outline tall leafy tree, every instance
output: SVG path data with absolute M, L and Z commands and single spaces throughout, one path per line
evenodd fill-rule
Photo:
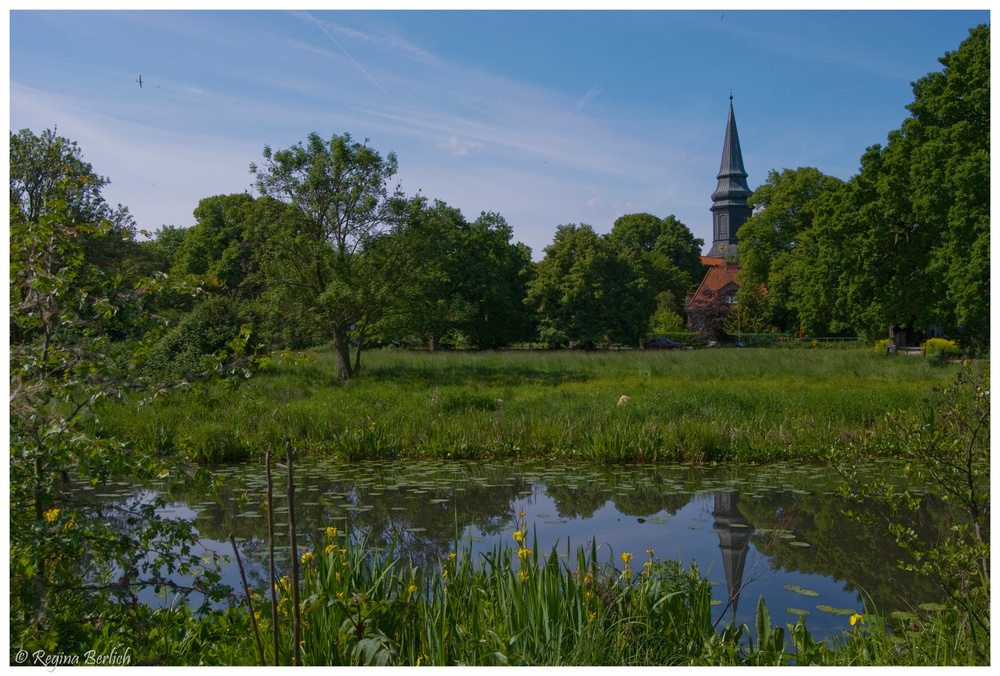
M 943 71 L 931 73 L 914 83 L 915 101 L 907 107 L 913 115 L 901 126 L 900 135 L 912 147 L 907 174 L 913 190 L 913 210 L 916 222 L 923 228 L 937 233 L 930 257 L 929 273 L 943 280 L 938 313 L 942 324 L 955 326 L 971 347 L 988 346 L 990 329 L 989 280 L 990 202 L 990 26 L 982 25 L 970 30 L 970 35 L 956 51 L 947 53 L 941 60 Z
M 493 212 L 484 212 L 468 227 L 467 262 L 468 287 L 473 311 L 462 331 L 471 345 L 491 350 L 524 339 L 532 332 L 532 317 L 523 302 L 527 292 L 526 286 L 531 273 L 531 249 L 521 243 L 512 243 L 513 231 L 502 216 Z
M 673 216 L 663 219 L 647 213 L 625 215 L 617 219 L 607 239 L 621 261 L 631 269 L 633 273 L 626 289 L 620 300 L 620 331 L 632 345 L 641 342 L 652 322 L 652 317 L 658 308 L 669 309 L 676 314 L 683 311 L 686 297 L 705 273 L 699 258 L 703 240 L 695 238 L 688 228 Z
M 386 338 L 413 335 L 425 338 L 431 350 L 436 350 L 446 336 L 471 347 L 492 349 L 522 338 L 529 331 L 530 313 L 523 305 L 526 281 L 525 270 L 530 264 L 530 248 L 511 243 L 512 229 L 498 213 L 484 213 L 470 224 L 458 210 L 436 199 L 432 205 L 425 197 L 417 196 L 409 200 L 405 238 L 415 263 L 406 283 L 399 287 L 392 309 L 379 328 Z
M 799 316 L 806 311 L 798 284 L 807 284 L 814 269 L 815 249 L 809 242 L 818 198 L 838 188 L 843 183 L 839 179 L 825 175 L 814 168 L 807 167 L 793 170 L 771 171 L 766 182 L 757 189 L 748 201 L 755 211 L 753 215 L 739 230 L 741 283 L 738 298 L 741 307 L 756 307 L 759 320 L 782 331 L 798 330 Z
M 426 339 L 431 351 L 437 350 L 443 338 L 468 320 L 474 311 L 464 283 L 468 266 L 472 263 L 466 245 L 468 225 L 460 211 L 439 200 L 431 204 L 422 196 L 417 196 L 408 201 L 406 217 L 407 225 L 405 235 L 410 249 L 418 260 L 407 283 L 399 287 L 394 295 L 392 309 L 381 323 L 381 332 L 388 338 L 404 335 L 416 335 Z
M 945 68 L 914 83 L 915 101 L 908 107 L 913 114 L 898 130 L 890 133 L 886 147 L 872 146 L 862 159 L 861 171 L 817 217 L 815 230 L 820 270 L 835 271 L 835 324 L 851 328 L 870 339 L 902 327 L 921 331 L 933 324 L 960 335 L 972 347 L 989 344 L 989 194 L 987 189 L 989 170 L 989 27 L 975 27 L 959 49 L 940 59 Z
M 588 225 L 567 224 L 558 227 L 552 244 L 545 248 L 545 257 L 536 267 L 536 276 L 528 285 L 528 295 L 525 301 L 537 312 L 540 340 L 553 345 L 563 345 L 572 341 L 591 345 L 610 340 L 622 340 L 620 313 L 623 295 L 634 276 L 632 269 L 617 257 L 607 238 L 599 235 Z
M 267 276 L 271 284 L 280 285 L 306 303 L 327 335 L 333 340 L 338 359 L 338 378 L 349 379 L 360 373 L 362 347 L 369 328 L 382 315 L 390 294 L 404 269 L 402 239 L 390 236 L 401 222 L 402 198 L 398 189 L 391 193 L 387 184 L 398 168 L 394 152 L 383 157 L 365 143 L 354 142 L 348 133 L 326 141 L 313 132 L 304 143 L 277 152 L 265 145 L 262 165 L 251 164 L 259 192 L 293 205 L 302 218 L 287 223 L 268 243 Z M 350 335 L 357 336 L 352 364 Z

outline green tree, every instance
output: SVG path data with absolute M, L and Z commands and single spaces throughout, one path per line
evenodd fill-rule
M 136 228 L 126 207 L 110 208 L 100 192 L 110 181 L 95 173 L 90 164 L 83 160 L 81 151 L 75 142 L 57 135 L 55 130 L 46 130 L 37 136 L 26 128 L 16 134 L 10 132 L 10 198 L 11 218 L 24 222 L 27 227 L 35 226 L 58 210 L 63 221 L 81 224 L 78 235 L 79 251 L 89 265 L 88 269 L 100 269 L 119 274 L 116 283 L 123 291 L 136 283 L 136 271 L 133 264 L 138 248 L 134 238 Z M 101 323 L 101 330 L 114 332 L 120 336 L 128 333 L 128 327 L 122 324 L 117 316 L 108 316 Z M 12 324 L 12 341 L 17 342 L 26 338 L 21 332 L 28 329 L 24 326 Z M 100 227 L 84 227 L 100 223 Z
M 553 243 L 545 248 L 545 258 L 536 266 L 536 277 L 528 283 L 526 302 L 537 312 L 540 340 L 551 345 L 564 345 L 572 341 L 591 346 L 606 340 L 620 340 L 624 338 L 620 310 L 623 304 L 623 297 L 634 278 L 633 270 L 618 258 L 606 237 L 599 236 L 589 225 L 568 224 L 558 226 Z
M 531 268 L 531 249 L 520 242 L 512 243 L 513 231 L 502 216 L 493 212 L 484 212 L 469 225 L 466 259 L 467 286 L 473 312 L 461 330 L 471 345 L 483 349 L 493 349 L 523 340 L 532 334 L 532 316 L 523 303 L 527 293 L 526 287 Z
M 328 142 L 312 132 L 305 143 L 277 152 L 265 145 L 262 165 L 251 164 L 259 192 L 293 205 L 302 218 L 288 222 L 268 241 L 265 271 L 268 281 L 306 302 L 326 334 L 333 340 L 338 360 L 338 378 L 349 379 L 360 374 L 361 353 L 367 331 L 382 314 L 393 289 L 404 272 L 402 238 L 390 236 L 401 222 L 402 200 L 398 189 L 391 195 L 386 184 L 398 169 L 395 154 L 389 153 L 385 158 L 367 145 L 353 141 L 348 134 L 332 137 Z M 349 340 L 353 330 L 356 344 L 352 365 Z
M 921 228 L 936 233 L 929 257 L 928 274 L 941 278 L 942 286 L 938 306 L 938 323 L 959 329 L 967 345 L 980 349 L 989 344 L 990 132 L 990 26 L 982 25 L 972 29 L 957 51 L 947 53 L 941 60 L 943 71 L 931 73 L 913 84 L 915 101 L 908 106 L 912 116 L 904 122 L 899 134 L 911 148 L 906 176 L 912 188 L 914 218 Z
M 700 259 L 700 253 L 703 241 L 695 238 L 687 227 L 673 216 L 662 219 L 647 213 L 624 215 L 616 220 L 608 239 L 620 260 L 633 271 L 626 293 L 621 298 L 621 331 L 634 346 L 646 335 L 658 306 L 678 313 L 683 311 L 686 297 L 705 274 Z
M 381 324 L 381 333 L 387 337 L 415 335 L 426 339 L 431 351 L 437 350 L 443 337 L 466 323 L 474 311 L 465 282 L 468 266 L 472 263 L 467 249 L 468 225 L 460 211 L 436 199 L 431 206 L 426 198 L 418 195 L 409 201 L 407 211 L 407 226 L 405 236 L 418 261 L 407 283 L 399 288 L 393 300 L 392 309 Z
M 176 586 L 160 577 L 178 573 L 196 578 L 195 587 L 207 578 L 196 573 L 202 562 L 189 554 L 197 539 L 189 524 L 159 515 L 170 496 L 164 493 L 145 500 L 96 504 L 81 498 L 79 486 L 101 487 L 125 474 L 139 481 L 160 479 L 172 472 L 182 484 L 187 476 L 168 456 L 99 436 L 94 403 L 143 386 L 132 369 L 117 369 L 107 324 L 112 318 L 126 326 L 145 326 L 145 303 L 158 292 L 157 285 L 147 280 L 126 286 L 118 273 L 96 265 L 103 257 L 87 255 L 112 249 L 122 236 L 92 185 L 93 176 L 75 145 L 48 134 L 38 148 L 61 148 L 39 162 L 25 163 L 21 148 L 12 153 L 10 220 L 10 514 L 10 629 L 12 638 L 27 652 L 81 654 L 92 647 L 96 638 L 114 636 L 128 643 L 146 641 L 136 590 L 151 585 Z M 51 177 L 45 190 L 19 190 L 44 174 Z M 31 138 L 22 131 L 17 143 Z
M 873 146 L 863 155 L 860 173 L 816 209 L 812 232 L 816 263 L 798 275 L 812 273 L 812 286 L 803 295 L 806 303 L 821 304 L 831 295 L 834 309 L 830 324 L 835 329 L 853 330 L 869 340 L 901 327 L 922 331 L 933 324 L 961 336 L 969 347 L 988 346 L 989 326 L 989 190 L 989 26 L 976 27 L 957 50 L 940 59 L 945 68 L 913 83 L 915 99 L 908 107 L 912 114 L 897 131 L 890 132 L 886 146 Z
M 839 179 L 825 175 L 814 168 L 809 167 L 793 170 L 771 171 L 766 182 L 757 189 L 748 202 L 756 211 L 740 229 L 740 286 L 738 300 L 741 307 L 755 308 L 759 320 L 782 331 L 796 331 L 805 303 L 800 285 L 807 284 L 813 271 L 815 251 L 811 243 L 811 231 L 819 197 L 839 188 L 843 184 Z

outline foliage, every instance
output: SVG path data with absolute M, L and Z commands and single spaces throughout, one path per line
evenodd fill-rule
M 279 224 L 266 243 L 264 270 L 268 283 L 303 301 L 333 341 L 338 358 L 338 378 L 349 379 L 360 373 L 360 358 L 367 331 L 383 314 L 390 290 L 398 286 L 407 267 L 401 238 L 391 236 L 400 221 L 401 195 L 388 193 L 387 183 L 397 169 L 396 155 L 390 152 L 385 158 L 365 144 L 353 142 L 349 134 L 332 137 L 328 143 L 313 132 L 304 144 L 276 151 L 265 145 L 263 166 L 250 165 L 260 193 L 285 201 L 298 211 L 300 218 Z M 350 353 L 349 332 L 356 334 L 353 364 Z
M 918 534 L 916 525 L 907 518 L 923 498 L 901 489 L 884 478 L 859 485 L 850 467 L 864 450 L 851 447 L 833 447 L 830 457 L 834 465 L 848 480 L 849 490 L 855 495 L 878 506 L 883 519 L 898 543 L 913 558 L 899 566 L 932 579 L 948 596 L 954 630 L 968 637 L 976 647 L 974 659 L 988 659 L 989 611 L 989 575 L 990 457 L 989 450 L 990 406 L 988 369 L 966 363 L 958 372 L 954 384 L 934 388 L 932 395 L 925 400 L 920 423 L 898 422 L 899 443 L 909 462 L 906 468 L 909 481 L 933 484 L 941 498 L 958 508 L 963 517 L 951 526 L 951 535 L 941 542 L 925 542 Z
M 961 355 L 961 349 L 955 341 L 938 338 L 931 338 L 921 345 L 925 356 L 932 357 L 955 357 Z
M 589 224 L 558 226 L 553 243 L 545 248 L 545 257 L 535 268 L 535 277 L 528 283 L 526 303 L 537 313 L 540 339 L 554 347 L 572 343 L 590 347 L 610 343 L 638 346 L 647 333 L 654 314 L 659 308 L 677 312 L 683 308 L 685 297 L 703 273 L 698 252 L 702 242 L 694 238 L 686 227 L 672 216 L 663 219 L 647 214 L 631 214 L 619 218 L 609 235 L 598 235 Z
M 374 330 L 386 342 L 414 335 L 426 340 L 430 350 L 434 352 L 448 337 L 456 337 L 470 347 L 494 349 L 524 337 L 531 318 L 522 302 L 525 294 L 526 270 L 530 264 L 530 249 L 520 244 L 511 244 L 512 228 L 496 213 L 483 213 L 474 223 L 468 223 L 459 211 L 438 200 L 432 206 L 420 195 L 409 200 L 406 217 L 406 227 L 402 235 L 415 262 L 407 281 L 396 290 L 386 314 Z
M 699 337 L 707 341 L 715 341 L 721 343 L 729 338 L 728 330 L 732 322 L 731 317 L 734 309 L 722 294 L 707 289 L 690 302 L 687 310 L 691 327 L 699 331 Z
M 974 27 L 959 49 L 942 57 L 943 71 L 931 73 L 913 83 L 914 101 L 907 106 L 912 115 L 889 134 L 887 144 L 871 146 L 861 158 L 860 172 L 844 184 L 811 168 L 773 172 L 752 198 L 759 210 L 739 229 L 743 271 L 739 302 L 758 304 L 766 321 L 780 329 L 822 336 L 831 332 L 851 332 L 869 341 L 899 327 L 920 333 L 935 325 L 977 352 L 987 348 L 989 340 L 989 25 Z
M 800 285 L 808 285 L 812 274 L 811 230 L 815 214 L 816 201 L 821 196 L 837 189 L 843 183 L 838 179 L 823 174 L 814 168 L 809 167 L 793 170 L 771 171 L 766 182 L 756 190 L 748 202 L 756 211 L 740 229 L 741 286 L 738 296 L 741 307 L 758 300 L 761 321 L 782 331 L 798 330 L 798 318 L 809 312 L 802 300 Z M 810 322 L 806 329 L 815 335 L 824 333 L 817 322 Z
M 142 362 L 142 369 L 147 376 L 164 380 L 184 378 L 206 371 L 210 366 L 214 355 L 239 336 L 243 326 L 247 324 L 247 317 L 241 314 L 239 305 L 232 299 L 225 297 L 213 297 L 197 305 L 192 312 L 184 316 L 177 327 L 165 334 L 148 349 Z
M 133 368 L 118 368 L 112 354 L 117 327 L 141 335 L 155 323 L 146 308 L 164 286 L 163 279 L 125 283 L 121 275 L 100 265 L 129 233 L 116 226 L 94 186 L 105 182 L 94 178 L 75 147 L 47 132 L 34 150 L 53 151 L 26 163 L 22 150 L 32 139 L 29 131 L 12 140 L 10 227 L 10 325 L 10 635 L 24 650 L 80 655 L 103 637 L 114 635 L 126 643 L 138 642 L 145 629 L 143 607 L 137 603 L 136 591 L 155 585 L 185 593 L 197 587 L 209 602 L 220 598 L 216 572 L 190 553 L 197 538 L 189 523 L 160 515 L 173 490 L 193 486 L 206 490 L 210 480 L 167 455 L 144 451 L 103 433 L 95 412 L 100 401 L 123 396 L 128 391 L 149 391 Z M 92 502 L 85 491 L 105 486 L 123 476 L 151 485 L 156 492 L 105 502 Z M 209 372 L 244 373 L 231 358 L 246 351 L 246 336 L 239 337 L 211 365 Z M 167 578 L 174 573 L 194 580 L 186 590 Z M 168 475 L 175 484 L 169 488 L 162 484 Z M 149 346 L 139 342 L 136 355 Z
M 700 261 L 700 250 L 704 242 L 695 238 L 687 227 L 673 216 L 662 219 L 647 213 L 623 215 L 617 219 L 607 239 L 620 260 L 632 271 L 626 294 L 621 297 L 624 342 L 635 345 L 640 342 L 656 308 L 670 309 L 676 313 L 683 310 L 687 295 L 705 273 Z
M 614 341 L 620 341 L 618 314 L 631 274 L 627 267 L 618 260 L 606 238 L 599 236 L 591 226 L 570 224 L 558 226 L 553 243 L 545 248 L 545 257 L 536 267 L 536 276 L 528 285 L 526 302 L 537 312 L 540 340 L 554 346 L 566 345 L 571 341 L 589 345 L 602 344 L 607 337 Z

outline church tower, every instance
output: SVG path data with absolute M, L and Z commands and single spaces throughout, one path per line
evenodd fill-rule
M 730 94 L 730 106 L 720 170 L 717 176 L 718 182 L 717 188 L 711 197 L 713 201 L 713 245 L 707 256 L 712 257 L 729 257 L 737 254 L 737 235 L 739 227 L 750 217 L 752 210 L 746 201 L 752 194 L 747 183 L 747 174 L 744 168 L 733 108 Z

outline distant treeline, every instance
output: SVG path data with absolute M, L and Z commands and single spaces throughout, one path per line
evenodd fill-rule
M 671 215 L 625 214 L 602 236 L 587 224 L 560 224 L 540 263 L 532 262 L 530 248 L 512 240 L 513 230 L 499 213 L 483 213 L 472 222 L 446 203 L 389 189 L 398 162 L 345 135 L 326 140 L 313 133 L 304 143 L 277 152 L 265 146 L 262 163 L 251 165 L 259 197 L 247 193 L 206 197 L 195 207 L 193 228 L 165 226 L 141 240 L 126 208 L 111 209 L 100 196 L 108 180 L 93 173 L 76 144 L 48 130 L 39 135 L 26 130 L 11 135 L 11 220 L 64 218 L 105 224 L 86 236 L 85 257 L 104 283 L 133 289 L 140 279 L 161 275 L 187 281 L 186 291 L 151 298 L 142 310 L 168 321 L 162 337 L 144 357 L 144 369 L 164 375 L 184 373 L 250 326 L 252 342 L 271 349 L 300 348 L 331 341 L 340 357 L 342 378 L 358 374 L 362 346 L 390 345 L 492 349 L 526 341 L 562 345 L 641 344 L 646 337 L 684 330 L 686 300 L 705 273 L 698 256 L 705 243 Z M 846 183 L 811 168 L 774 170 L 750 200 L 756 212 L 739 231 L 739 305 L 723 317 L 722 331 L 857 335 L 869 341 L 886 336 L 892 327 L 923 331 L 932 325 L 974 349 L 989 347 L 989 26 L 974 28 L 958 50 L 940 59 L 945 68 L 915 82 L 911 115 L 883 146 L 873 145 L 861 159 L 861 171 Z M 149 327 L 136 316 L 109 315 L 103 328 L 118 342 L 137 338 Z M 12 343 L 29 340 L 23 321 L 12 328 Z

